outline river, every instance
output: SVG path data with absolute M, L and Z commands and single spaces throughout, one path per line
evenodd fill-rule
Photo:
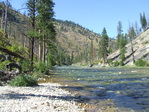
M 62 67 L 56 67 L 54 68 L 55 74 L 51 75 L 50 80 L 54 82 L 62 84 L 63 86 L 62 88 L 66 89 L 70 91 L 76 95 L 81 99 L 82 103 L 85 103 L 89 106 L 86 106 L 88 112 L 149 112 L 149 68 L 96 68 L 88 68 L 82 67 L 68 66 L 64 66 Z

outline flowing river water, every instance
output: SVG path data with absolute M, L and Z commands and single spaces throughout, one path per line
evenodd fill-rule
M 66 89 L 78 96 L 78 99 L 79 97 L 81 103 L 87 104 L 89 106 L 84 106 L 87 110 L 89 112 L 149 112 L 149 68 L 96 68 L 88 68 L 69 66 L 64 66 L 62 67 L 56 67 L 54 68 L 55 74 L 51 75 L 50 76 L 50 81 L 62 84 L 63 86 L 62 88 Z

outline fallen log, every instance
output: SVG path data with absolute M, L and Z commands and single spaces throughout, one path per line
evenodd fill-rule
M 17 57 L 21 59 L 25 59 L 25 58 L 16 53 L 13 52 L 5 48 L 0 47 L 0 51 L 4 52 L 12 56 Z

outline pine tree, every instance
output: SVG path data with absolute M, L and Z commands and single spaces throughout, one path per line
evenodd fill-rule
M 5 12 L 5 19 L 4 24 L 5 22 L 4 27 L 4 31 L 6 34 L 7 30 L 7 19 L 8 7 L 8 2 L 9 4 L 8 0 L 6 0 L 6 4 L 5 7 L 6 5 Z
M 37 32 L 36 31 L 36 17 L 37 9 L 36 8 L 37 0 L 28 0 L 27 5 L 28 10 L 29 14 L 28 12 L 29 18 L 29 22 L 31 25 L 31 31 L 28 32 L 29 41 L 30 49 L 29 48 L 31 63 L 31 70 L 33 70 L 33 65 L 34 51 L 34 47 L 35 37 L 37 36 L 35 36 Z
M 120 21 L 119 20 L 117 28 L 117 32 L 120 36 L 122 34 L 123 30 L 122 31 L 123 26 L 122 28 L 122 22 Z
M 120 39 L 122 35 L 123 30 L 122 29 L 122 22 L 120 21 L 118 22 L 117 31 L 118 35 L 117 36 L 117 48 L 121 47 L 120 46 Z
M 5 14 L 4 6 L 5 8 L 5 3 L 4 2 L 0 2 L 0 9 L 2 13 L 1 16 L 1 29 L 3 29 L 4 20 L 5 16 L 4 18 L 5 15 L 4 12 Z
M 122 27 L 122 23 L 120 20 L 118 23 L 117 30 L 118 34 L 117 35 L 117 48 L 120 49 L 120 65 L 123 66 L 124 65 L 125 57 L 125 48 L 126 50 L 125 46 L 127 42 L 126 36 L 123 36 L 125 35 L 121 32 L 123 32 Z
M 135 27 L 136 35 L 139 35 L 140 31 L 138 25 L 137 21 L 136 23 L 135 21 Z
M 140 22 L 143 30 L 145 31 L 147 28 L 147 20 L 144 12 L 143 15 L 140 13 Z
M 53 46 L 52 44 L 56 43 L 55 42 L 55 37 L 56 33 L 53 23 L 54 25 L 53 20 L 54 12 L 53 10 L 54 4 L 52 0 L 38 0 L 38 4 L 37 8 L 38 14 L 37 18 L 38 20 L 38 28 L 40 31 L 41 34 L 42 32 L 42 37 L 40 39 L 39 43 L 43 45 L 41 45 L 42 47 L 41 51 L 38 52 L 41 52 L 42 50 L 42 61 L 46 62 L 45 61 L 46 51 L 47 44 L 49 46 Z M 41 59 L 40 56 L 39 59 Z
M 104 59 L 103 60 L 104 65 L 106 63 L 107 63 L 108 49 L 108 44 L 109 38 L 107 34 L 106 28 L 103 28 L 102 34 L 102 38 L 100 42 L 99 43 L 99 52 L 100 58 Z
M 93 54 L 94 56 L 93 52 L 93 48 L 94 50 L 93 45 L 93 40 L 91 40 L 90 51 L 90 65 L 93 61 L 93 56 L 94 58 Z
M 134 51 L 133 46 L 132 40 L 136 37 L 136 33 L 135 32 L 134 27 L 130 27 L 128 33 L 129 39 L 130 37 L 131 48 L 133 60 L 133 63 L 135 63 Z
M 122 34 L 121 34 L 119 46 L 120 52 L 120 61 L 121 59 L 120 64 L 122 66 L 124 66 L 124 62 L 126 58 L 125 57 L 126 47 L 125 46 L 127 42 L 126 37 Z

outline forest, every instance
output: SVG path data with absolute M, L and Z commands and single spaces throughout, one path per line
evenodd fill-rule
M 56 41 L 55 37 L 56 33 L 54 26 L 54 21 L 53 17 L 54 13 L 53 10 L 54 4 L 52 1 L 36 0 L 29 0 L 26 4 L 26 5 L 28 9 L 28 15 L 22 14 L 17 11 L 13 10 L 11 5 L 8 0 L 5 1 L 7 2 L 4 2 L 0 3 L 1 28 L 0 32 L 1 38 L 0 42 L 1 54 L 1 70 L 6 70 L 6 71 L 14 69 L 15 72 L 18 72 L 15 70 L 19 68 L 19 72 L 24 73 L 32 74 L 36 71 L 38 71 L 42 73 L 47 73 L 51 67 L 55 65 L 58 58 L 56 47 Z M 10 78 L 11 78 L 9 73 L 6 78 L 2 77 L 2 80 L 6 80 Z

